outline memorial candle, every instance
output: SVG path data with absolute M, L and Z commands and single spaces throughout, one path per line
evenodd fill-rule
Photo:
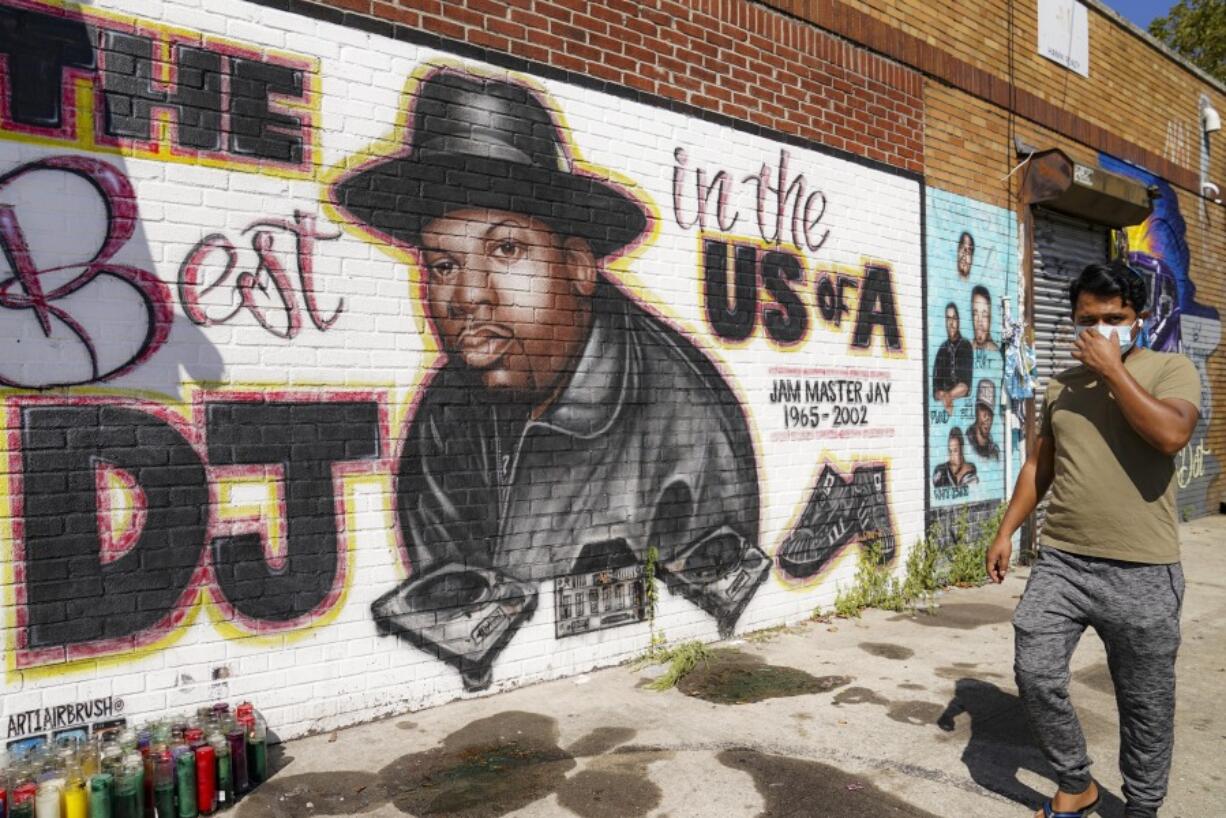
M 36 818 L 61 818 L 61 803 L 63 792 L 63 779 L 53 778 L 41 782 L 37 785 L 34 810 Z
M 63 812 L 63 818 L 88 818 L 88 796 L 84 779 L 81 775 L 79 768 L 73 767 L 67 777 L 64 791 Z
M 18 768 L 14 774 L 12 786 L 10 793 L 9 818 L 34 818 L 34 807 L 36 795 L 36 785 L 29 775 L 28 769 Z
M 246 734 L 243 728 L 232 721 L 227 726 L 226 738 L 229 746 L 234 790 L 237 798 L 241 798 L 249 789 L 249 783 L 247 771 L 246 742 Z
M 177 818 L 175 811 L 174 796 L 175 783 L 172 757 L 169 750 L 164 747 L 160 747 L 154 754 L 154 797 L 156 818 Z
M 195 755 L 189 750 L 184 749 L 174 757 L 176 793 L 178 798 L 178 818 L 195 818 L 198 814 L 196 803 L 196 794 Z
M 209 744 L 205 743 L 198 747 L 195 751 L 197 793 L 197 807 L 200 814 L 207 816 L 212 814 L 216 808 L 217 793 L 216 784 L 216 757 L 215 752 Z
M 103 772 L 92 776 L 89 781 L 89 806 L 90 818 L 111 818 L 112 812 L 113 777 L 110 773 Z

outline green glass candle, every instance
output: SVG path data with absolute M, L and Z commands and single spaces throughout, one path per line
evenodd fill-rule
M 175 773 L 175 787 L 178 800 L 178 818 L 196 818 L 198 813 L 196 803 L 196 793 L 195 756 L 193 752 L 188 751 L 180 753 L 174 757 Z
M 176 818 L 174 798 L 175 785 L 173 760 L 170 751 L 160 744 L 158 748 L 152 755 L 153 765 L 154 802 L 156 813 L 156 818 Z
M 124 767 L 115 781 L 112 805 L 112 812 L 113 818 L 142 818 L 140 803 L 141 779 L 130 768 Z
M 214 749 L 216 757 L 216 777 L 218 809 L 224 809 L 235 802 L 235 795 L 232 765 L 228 742 L 219 732 L 210 737 L 210 744 Z
M 247 731 L 247 757 L 249 777 L 252 786 L 267 780 L 267 730 L 262 718 L 255 716 L 252 721 Z
M 252 785 L 265 781 L 267 777 L 267 746 L 266 741 L 249 741 L 247 748 L 249 775 Z
M 90 818 L 111 818 L 112 811 L 113 777 L 108 773 L 100 773 L 91 777 L 89 781 L 89 806 Z
M 139 752 L 134 751 L 125 756 L 123 770 L 124 776 L 132 781 L 135 791 L 132 801 L 133 818 L 145 818 L 145 764 L 144 759 Z
M 174 785 L 168 786 L 155 786 L 154 791 L 154 800 L 157 818 L 175 818 L 174 795 Z

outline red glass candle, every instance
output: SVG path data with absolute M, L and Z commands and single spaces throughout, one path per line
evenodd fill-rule
M 216 809 L 217 790 L 216 785 L 216 755 L 214 749 L 207 743 L 195 749 L 197 797 L 197 809 L 201 815 L 211 815 Z

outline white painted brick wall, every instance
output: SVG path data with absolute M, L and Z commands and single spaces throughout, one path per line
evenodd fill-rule
M 206 580 L 188 603 L 186 621 L 169 629 L 152 645 L 57 663 L 17 658 L 24 618 L 15 558 L 21 518 L 15 495 L 23 390 L 16 390 L 6 412 L 4 529 L 3 599 L 7 662 L 1 715 L 107 695 L 124 699 L 126 716 L 137 719 L 210 701 L 217 695 L 256 703 L 279 736 L 290 737 L 467 695 L 454 668 L 424 651 L 375 631 L 370 604 L 410 574 L 396 540 L 393 482 L 401 437 L 415 409 L 421 382 L 436 361 L 417 297 L 422 274 L 411 255 L 372 245 L 328 203 L 327 182 L 346 159 L 393 133 L 410 73 L 436 60 L 478 71 L 489 68 L 424 48 L 230 0 L 129 3 L 105 0 L 85 11 L 91 20 L 132 18 L 236 40 L 245 50 L 279 49 L 317 65 L 320 157 L 309 178 L 280 178 L 251 167 L 224 169 L 86 149 L 45 138 L 19 142 L 0 132 L 0 171 L 54 156 L 91 155 L 119 169 L 135 188 L 140 222 L 113 261 L 152 272 L 171 289 L 174 321 L 168 342 L 128 375 L 55 393 L 67 403 L 88 396 L 161 403 L 190 423 L 192 399 L 202 390 L 372 390 L 387 402 L 390 426 L 382 460 L 371 466 L 382 488 L 346 491 L 352 502 L 346 584 L 338 604 L 293 628 L 258 634 L 225 619 Z M 657 233 L 632 257 L 607 271 L 609 277 L 713 360 L 743 405 L 756 451 L 761 508 L 757 544 L 771 557 L 794 527 L 824 462 L 848 476 L 858 463 L 886 463 L 891 520 L 902 549 L 922 536 L 925 498 L 921 183 L 914 178 L 549 79 L 512 75 L 553 99 L 569 127 L 570 144 L 589 165 L 614 170 L 652 212 Z M 810 323 L 804 342 L 786 349 L 768 341 L 760 318 L 750 340 L 732 344 L 718 338 L 704 313 L 699 231 L 680 227 L 673 214 L 674 151 L 687 151 L 690 192 L 696 168 L 727 171 L 738 183 L 734 204 L 743 211 L 733 237 L 757 246 L 753 190 L 743 179 L 766 166 L 776 174 L 783 149 L 791 172 L 826 194 L 828 239 L 818 252 L 803 251 L 804 281 L 793 285 Z M 176 289 L 180 265 L 194 244 L 210 233 L 224 234 L 237 248 L 240 270 L 253 270 L 256 257 L 242 231 L 257 220 L 292 219 L 295 209 L 315 216 L 319 233 L 339 238 L 317 242 L 313 256 L 321 311 L 328 315 L 343 298 L 345 309 L 332 328 L 321 333 L 303 313 L 301 333 L 290 342 L 263 330 L 246 309 L 221 325 L 198 327 L 189 321 Z M 648 647 L 647 622 L 557 639 L 552 582 L 545 582 L 533 617 L 519 628 L 493 665 L 492 691 L 623 661 Z M 853 436 L 784 440 L 782 406 L 770 402 L 774 367 L 848 368 L 852 378 L 879 371 L 892 387 L 888 406 L 871 407 L 868 422 Z M 866 259 L 889 264 L 904 347 L 887 356 L 879 331 L 867 352 L 852 350 L 850 318 L 838 329 L 822 321 L 815 293 L 818 269 L 862 269 Z M 18 213 L 38 265 L 81 263 L 99 242 L 104 218 L 98 202 L 22 181 L 0 195 Z M 815 577 L 796 581 L 774 567 L 736 623 L 740 632 L 798 620 L 832 604 L 838 584 L 850 582 L 857 550 L 853 545 Z M 671 640 L 718 638 L 714 618 L 661 584 L 656 626 Z M 8 347 L 38 331 L 28 314 L 0 312 L 0 336 Z M 41 346 L 21 377 L 56 371 L 67 347 Z M 287 234 L 277 233 L 275 244 L 303 302 Z M 62 306 L 88 316 L 106 307 L 84 300 Z M 229 294 L 221 288 L 201 300 L 217 313 Z M 36 210 L 49 227 L 34 231 Z

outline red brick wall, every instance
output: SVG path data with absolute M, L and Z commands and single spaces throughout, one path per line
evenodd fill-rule
M 664 0 L 612 0 L 595 4 L 582 0 L 409 0 L 394 4 L 375 0 L 327 0 L 329 5 L 395 22 L 445 37 L 608 81 L 806 139 L 915 172 L 923 171 L 923 77 L 917 72 L 825 32 L 805 22 L 746 0 L 697 0 L 687 3 Z

